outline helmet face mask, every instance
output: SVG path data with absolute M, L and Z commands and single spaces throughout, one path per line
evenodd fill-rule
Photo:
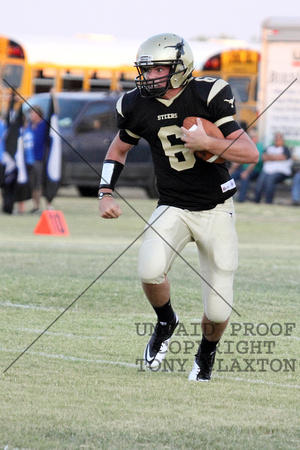
M 182 37 L 172 34 L 160 34 L 150 38 L 142 44 L 138 50 L 137 56 L 137 60 L 135 64 L 139 74 L 135 79 L 136 85 L 140 91 L 142 97 L 161 97 L 170 89 L 178 88 L 185 85 L 192 74 L 194 64 L 192 51 L 188 43 Z M 147 80 L 145 74 L 149 68 L 154 66 L 169 66 L 170 70 L 168 75 L 163 77 Z M 165 80 L 167 82 L 163 88 L 161 83 Z
M 156 64 L 149 66 L 141 67 L 137 67 L 138 72 L 139 76 L 135 78 L 136 85 L 139 89 L 142 97 L 158 97 L 163 96 L 170 87 L 170 81 L 169 77 L 170 75 L 170 71 L 165 75 L 152 79 L 147 77 L 148 70 L 156 66 Z M 161 66 L 161 64 L 157 64 L 157 66 Z

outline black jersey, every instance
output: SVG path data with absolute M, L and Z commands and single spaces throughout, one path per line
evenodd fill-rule
M 229 174 L 226 163 L 220 164 L 208 163 L 193 155 L 180 138 L 183 121 L 187 116 L 197 116 L 208 120 L 216 124 L 220 129 L 225 137 L 240 128 L 233 118 L 236 111 L 230 85 L 223 80 L 206 77 L 202 78 L 193 78 L 179 94 L 170 100 L 158 98 L 142 98 L 137 88 L 123 95 L 117 103 L 117 124 L 120 131 L 120 137 L 124 142 L 135 145 L 142 136 L 149 144 L 151 149 L 155 170 L 159 195 L 159 204 L 169 205 L 191 210 L 205 210 L 214 208 L 217 204 L 222 203 L 236 192 L 235 184 Z

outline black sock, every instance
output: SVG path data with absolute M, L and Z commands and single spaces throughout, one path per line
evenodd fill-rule
M 216 347 L 219 341 L 220 340 L 214 341 L 209 341 L 204 337 L 206 336 L 202 335 L 202 339 L 200 344 L 199 351 L 201 348 L 201 353 L 208 354 L 206 353 L 210 353 L 216 350 Z
M 159 323 L 160 322 L 170 322 L 174 319 L 175 315 L 175 314 L 171 305 L 170 299 L 166 304 L 160 307 L 153 307 L 157 315 Z

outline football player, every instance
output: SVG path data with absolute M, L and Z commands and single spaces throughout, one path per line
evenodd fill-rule
M 176 257 L 188 242 L 194 241 L 198 249 L 202 282 L 202 297 L 204 308 L 202 323 L 202 338 L 189 379 L 197 381 L 209 381 L 211 377 L 217 345 L 227 325 L 233 304 L 233 281 L 237 263 L 237 237 L 235 229 L 235 212 L 232 198 L 237 189 L 229 174 L 226 163 L 220 164 L 206 162 L 194 155 L 195 150 L 207 151 L 215 155 L 221 155 L 226 160 L 239 163 L 257 163 L 258 152 L 253 142 L 233 118 L 236 111 L 230 85 L 222 79 L 206 78 L 193 78 L 192 73 L 194 65 L 192 50 L 186 40 L 177 35 L 167 33 L 151 37 L 139 47 L 135 65 L 137 69 L 136 89 L 124 94 L 117 102 L 117 123 L 119 130 L 107 153 L 102 170 L 99 193 L 99 210 L 101 217 L 108 219 L 118 218 L 122 212 L 113 195 L 114 187 L 126 161 L 126 154 L 143 137 L 150 145 L 156 174 L 159 197 L 158 205 L 149 221 L 139 253 L 138 270 L 144 292 L 157 316 L 157 324 L 144 352 L 144 361 L 149 368 L 157 368 L 165 357 L 170 339 L 179 321 L 171 305 L 168 273 Z M 216 125 L 222 131 L 224 138 L 215 138 L 207 135 L 199 119 L 196 131 L 190 131 L 182 126 L 184 119 L 190 116 L 205 118 Z

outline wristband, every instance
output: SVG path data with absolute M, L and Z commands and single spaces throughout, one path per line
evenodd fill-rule
M 117 161 L 113 160 L 106 160 L 103 162 L 101 178 L 100 182 L 99 189 L 106 188 L 108 188 L 114 190 L 115 185 L 124 167 L 125 166 L 121 163 Z
M 112 197 L 113 197 L 112 194 L 113 193 L 105 192 L 100 192 L 98 196 L 99 201 L 100 200 L 107 196 Z

